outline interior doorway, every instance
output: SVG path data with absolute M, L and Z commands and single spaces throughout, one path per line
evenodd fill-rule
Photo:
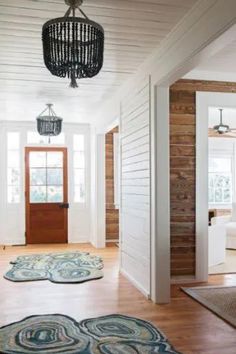
M 235 116 L 236 110 L 232 108 L 209 107 L 208 150 L 208 186 L 209 216 L 209 228 L 208 232 L 209 244 L 209 274 L 223 274 L 236 272 L 236 227 L 235 210 L 236 206 L 235 201 L 235 191 L 236 151 L 236 125 Z
M 67 148 L 25 147 L 25 189 L 26 211 L 26 244 L 32 244 L 55 243 L 68 243 L 68 182 L 67 159 Z
M 105 164 L 106 196 L 106 243 L 110 242 L 114 243 L 118 245 L 119 243 L 119 127 L 117 126 L 105 134 L 105 141 Z

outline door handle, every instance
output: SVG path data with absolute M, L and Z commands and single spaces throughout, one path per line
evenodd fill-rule
M 69 203 L 63 203 L 59 204 L 59 206 L 60 208 L 69 209 Z

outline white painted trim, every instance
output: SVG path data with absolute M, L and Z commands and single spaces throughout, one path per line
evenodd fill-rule
M 168 303 L 170 299 L 170 218 L 169 165 L 169 87 L 152 87 L 152 116 L 151 125 L 151 176 L 151 229 L 151 299 L 156 303 Z
M 22 246 L 26 245 L 25 240 L 24 242 L 23 238 L 14 238 L 14 239 L 12 238 L 11 240 L 7 240 L 3 239 L 1 240 L 1 244 L 5 246 Z
M 119 170 L 120 172 L 120 144 L 119 133 L 114 133 L 113 136 L 113 155 L 114 167 L 113 165 L 114 173 L 114 204 L 116 209 L 119 209 L 120 195 L 120 180 L 119 178 L 120 174 Z
M 219 72 L 215 71 L 199 70 L 196 69 L 191 71 L 183 77 L 186 79 L 200 80 L 215 81 L 234 82 L 236 82 L 236 73 L 234 72 Z
M 106 234 L 105 215 L 106 211 L 105 190 L 105 134 L 98 134 L 94 133 L 93 140 L 92 154 L 94 155 L 92 161 L 92 168 L 93 170 L 91 176 L 92 176 L 91 183 L 93 187 L 92 196 L 92 233 L 91 242 L 94 247 L 99 248 L 105 248 L 106 242 Z
M 106 126 L 105 131 L 105 133 L 107 133 L 112 130 L 118 126 L 119 126 L 120 119 L 119 117 L 117 118 L 110 123 L 110 124 Z M 113 116 L 114 118 L 114 115 Z
M 120 268 L 120 273 L 132 283 L 148 300 L 150 297 L 148 293 L 135 279 L 131 276 L 122 268 Z
M 186 284 L 199 283 L 198 279 L 197 281 L 195 277 L 196 276 L 181 276 L 177 277 L 171 278 L 171 284 Z
M 201 92 L 197 92 L 196 95 L 196 281 L 207 281 L 208 277 L 208 117 L 209 113 L 208 111 L 209 107 L 215 107 L 236 108 L 236 93 Z

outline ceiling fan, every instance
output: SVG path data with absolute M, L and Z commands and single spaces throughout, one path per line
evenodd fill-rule
M 220 115 L 220 123 L 214 126 L 213 129 L 215 132 L 221 135 L 227 135 L 228 137 L 232 137 L 236 138 L 236 128 L 234 129 L 229 127 L 229 125 L 224 124 L 223 121 L 223 109 L 221 108 L 219 109 Z

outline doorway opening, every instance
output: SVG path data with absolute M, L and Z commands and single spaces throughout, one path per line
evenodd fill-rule
M 236 113 L 236 109 L 216 107 L 209 107 L 208 124 L 208 203 L 209 226 L 208 230 L 209 248 L 208 256 L 209 268 L 209 274 L 219 274 L 232 273 L 236 272 L 236 206 L 235 202 L 236 198 L 235 192 L 236 170 L 236 121 L 235 117 Z M 223 124 L 228 127 L 223 133 L 219 133 L 219 129 L 223 128 Z M 224 123 L 219 125 L 220 120 Z
M 25 185 L 26 215 L 26 244 L 68 243 L 68 183 L 67 160 L 67 148 L 25 147 Z
M 118 246 L 119 244 L 119 177 L 120 179 L 119 172 L 119 127 L 117 126 L 105 134 L 105 191 L 106 197 L 105 201 L 106 205 L 106 244 L 113 243 Z

